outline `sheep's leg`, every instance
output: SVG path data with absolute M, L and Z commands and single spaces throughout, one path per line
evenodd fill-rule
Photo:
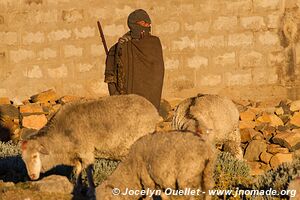
M 171 200 L 171 196 L 166 195 L 163 191 L 161 195 L 161 200 Z
M 82 165 L 80 161 L 75 161 L 75 165 L 74 170 L 76 180 L 74 193 L 76 194 L 80 194 L 82 189 Z
M 87 174 L 87 178 L 89 187 L 88 192 L 88 196 L 92 198 L 95 198 L 95 185 L 93 179 L 93 166 L 91 163 L 86 169 Z
M 215 183 L 214 182 L 213 176 L 215 164 L 215 158 L 213 155 L 213 157 L 205 161 L 205 167 L 203 171 L 202 182 L 202 190 L 205 192 L 204 199 L 207 200 L 211 199 L 211 197 L 208 193 L 208 189 L 209 190 L 213 189 Z
M 243 160 L 243 154 L 242 150 L 240 146 L 240 142 L 239 144 L 235 141 L 226 141 L 224 144 L 224 151 L 228 152 L 233 156 L 239 160 Z
M 241 146 L 241 138 L 239 128 L 240 127 L 236 127 L 229 136 L 227 141 L 224 144 L 224 150 L 230 153 L 235 157 L 240 160 L 243 160 L 243 152 Z

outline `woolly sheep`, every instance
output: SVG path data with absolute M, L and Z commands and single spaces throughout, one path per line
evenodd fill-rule
M 235 105 L 232 101 L 225 97 L 221 97 L 217 95 L 213 95 L 205 94 L 206 95 L 199 94 L 198 96 L 186 99 L 179 104 L 175 109 L 175 111 L 172 123 L 172 128 L 176 130 L 188 130 L 200 134 L 206 132 L 203 130 L 211 130 L 211 131 L 215 138 L 214 140 L 216 144 L 220 144 L 223 145 L 225 151 L 230 152 L 234 156 L 239 159 L 243 159 L 243 153 L 240 145 L 241 141 L 239 127 L 239 114 L 238 110 Z
M 289 193 L 288 195 L 290 196 L 290 200 L 299 200 L 300 198 L 300 177 L 297 178 L 293 180 L 289 183 L 288 191 Z
M 97 188 L 96 192 L 98 200 L 115 200 L 119 199 L 130 200 L 139 199 L 141 195 L 132 196 L 126 195 L 113 195 L 112 190 L 117 187 L 122 193 L 126 192 L 126 188 L 136 191 L 158 189 L 161 191 L 170 188 L 174 190 L 190 188 L 195 190 L 206 191 L 213 188 L 214 184 L 213 176 L 213 172 L 215 164 L 216 155 L 214 146 L 207 136 L 198 136 L 190 132 L 172 131 L 170 132 L 158 132 L 143 137 L 133 144 L 126 159 L 122 161 L 112 175 Z M 186 196 L 180 199 L 194 199 L 194 197 Z M 166 194 L 161 196 L 163 199 L 171 197 Z M 201 194 L 198 198 L 203 196 L 202 191 Z
M 34 180 L 39 179 L 40 173 L 48 170 L 57 165 L 65 165 L 74 166 L 75 171 L 77 176 L 77 180 L 81 179 L 81 171 L 86 168 L 90 189 L 94 190 L 94 184 L 92 178 L 92 167 L 95 157 L 121 160 L 127 154 L 131 145 L 140 137 L 155 131 L 156 124 L 160 119 L 157 110 L 151 103 L 141 96 L 135 95 L 121 95 L 119 96 L 111 96 L 85 102 L 80 102 L 64 105 L 38 133 L 31 136 L 22 143 L 22 157 L 25 163 L 29 177 Z

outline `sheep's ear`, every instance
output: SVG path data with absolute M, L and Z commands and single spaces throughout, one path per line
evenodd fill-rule
M 48 155 L 49 153 L 49 151 L 43 146 L 45 145 L 40 145 L 39 151 L 41 154 Z
M 31 137 L 37 134 L 39 132 L 37 130 L 33 129 L 26 129 L 26 131 L 22 133 L 22 139 L 26 140 L 31 139 Z
M 21 150 L 24 151 L 26 150 L 28 141 L 24 140 L 26 141 L 22 141 L 21 144 Z

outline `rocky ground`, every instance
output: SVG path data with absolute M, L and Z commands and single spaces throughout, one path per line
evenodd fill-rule
M 292 162 L 295 157 L 300 155 L 300 100 L 295 101 L 285 100 L 277 100 L 257 102 L 246 100 L 236 100 L 235 102 L 240 112 L 240 129 L 242 142 L 242 146 L 244 150 L 244 158 L 251 169 L 251 175 L 259 175 L 271 169 L 275 169 L 279 165 L 285 162 Z M 83 100 L 89 100 L 85 98 L 74 96 L 67 96 L 59 97 L 54 90 L 50 90 L 37 94 L 24 101 L 12 101 L 5 97 L 0 97 L 0 141 L 19 141 L 27 135 L 43 127 L 51 117 L 62 105 L 72 101 Z M 34 199 L 68 199 L 75 198 L 69 195 L 60 195 L 56 193 L 69 194 L 72 186 L 67 179 L 51 176 L 49 179 L 44 179 L 40 182 L 36 183 L 18 184 L 0 182 L 0 199 L 24 199 L 29 200 Z M 173 108 L 181 101 L 167 101 L 163 100 L 160 112 L 164 118 L 164 122 L 160 123 L 157 128 L 159 130 L 171 130 L 171 121 L 173 113 Z M 61 182 L 62 187 L 58 188 L 52 178 Z M 75 197 L 81 199 L 84 197 Z M 45 184 L 49 186 L 44 187 Z
M 3 200 L 58 200 L 56 199 L 65 200 L 70 200 L 74 197 L 70 193 L 72 192 L 73 186 L 66 177 L 58 176 L 54 175 L 37 182 L 31 182 L 21 183 L 15 184 L 11 182 L 0 182 L 0 199 Z M 78 200 L 83 199 L 79 197 Z

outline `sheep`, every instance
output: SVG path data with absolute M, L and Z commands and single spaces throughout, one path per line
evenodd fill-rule
M 33 180 L 37 180 L 40 176 L 40 172 L 44 172 L 52 168 L 57 165 L 64 165 L 73 166 L 77 177 L 77 181 L 80 181 L 82 170 L 86 169 L 87 173 L 90 192 L 93 193 L 94 189 L 94 184 L 92 178 L 92 168 L 95 158 L 106 158 L 118 160 L 122 160 L 128 153 L 130 146 L 139 138 L 144 135 L 154 132 L 157 122 L 161 119 L 156 109 L 151 103 L 141 96 L 130 94 L 132 95 L 124 95 L 104 97 L 97 100 L 67 104 L 63 106 L 49 121 L 44 127 L 35 134 L 30 136 L 22 142 L 22 157 L 25 163 L 29 177 Z
M 237 158 L 241 160 L 243 159 L 243 152 L 241 148 L 241 138 L 239 128 L 239 114 L 238 110 L 233 102 L 227 98 L 216 95 L 203 94 L 199 94 L 195 97 L 186 99 L 180 103 L 175 109 L 174 116 L 172 122 L 172 128 L 176 130 L 188 130 L 199 134 L 203 133 L 203 130 L 211 130 L 215 138 L 214 140 L 216 145 L 223 145 L 225 151 L 227 151 Z
M 131 148 L 127 158 L 120 163 L 115 171 L 101 185 L 97 187 L 96 192 L 97 199 L 102 200 L 115 200 L 119 199 L 126 200 L 131 200 L 138 199 L 142 196 L 138 194 L 133 196 L 125 194 L 129 190 L 134 191 L 154 191 L 155 189 L 161 191 L 166 191 L 166 193 L 160 193 L 163 199 L 173 198 L 168 196 L 167 191 L 175 190 L 183 190 L 187 188 L 198 190 L 198 196 L 182 196 L 181 199 L 195 199 L 203 196 L 202 191 L 206 191 L 213 188 L 214 184 L 213 175 L 216 157 L 216 150 L 210 138 L 204 135 L 198 136 L 191 132 L 175 131 L 169 132 L 156 132 L 152 134 L 144 136 L 135 142 Z M 118 192 L 118 188 L 121 193 L 120 195 L 113 195 L 112 192 Z M 151 198 L 150 192 L 145 196 Z M 205 195 L 207 199 L 209 195 Z
M 292 180 L 289 184 L 288 190 L 287 190 L 289 197 L 290 195 L 290 200 L 299 200 L 300 198 L 300 177 L 295 178 L 297 179 Z

